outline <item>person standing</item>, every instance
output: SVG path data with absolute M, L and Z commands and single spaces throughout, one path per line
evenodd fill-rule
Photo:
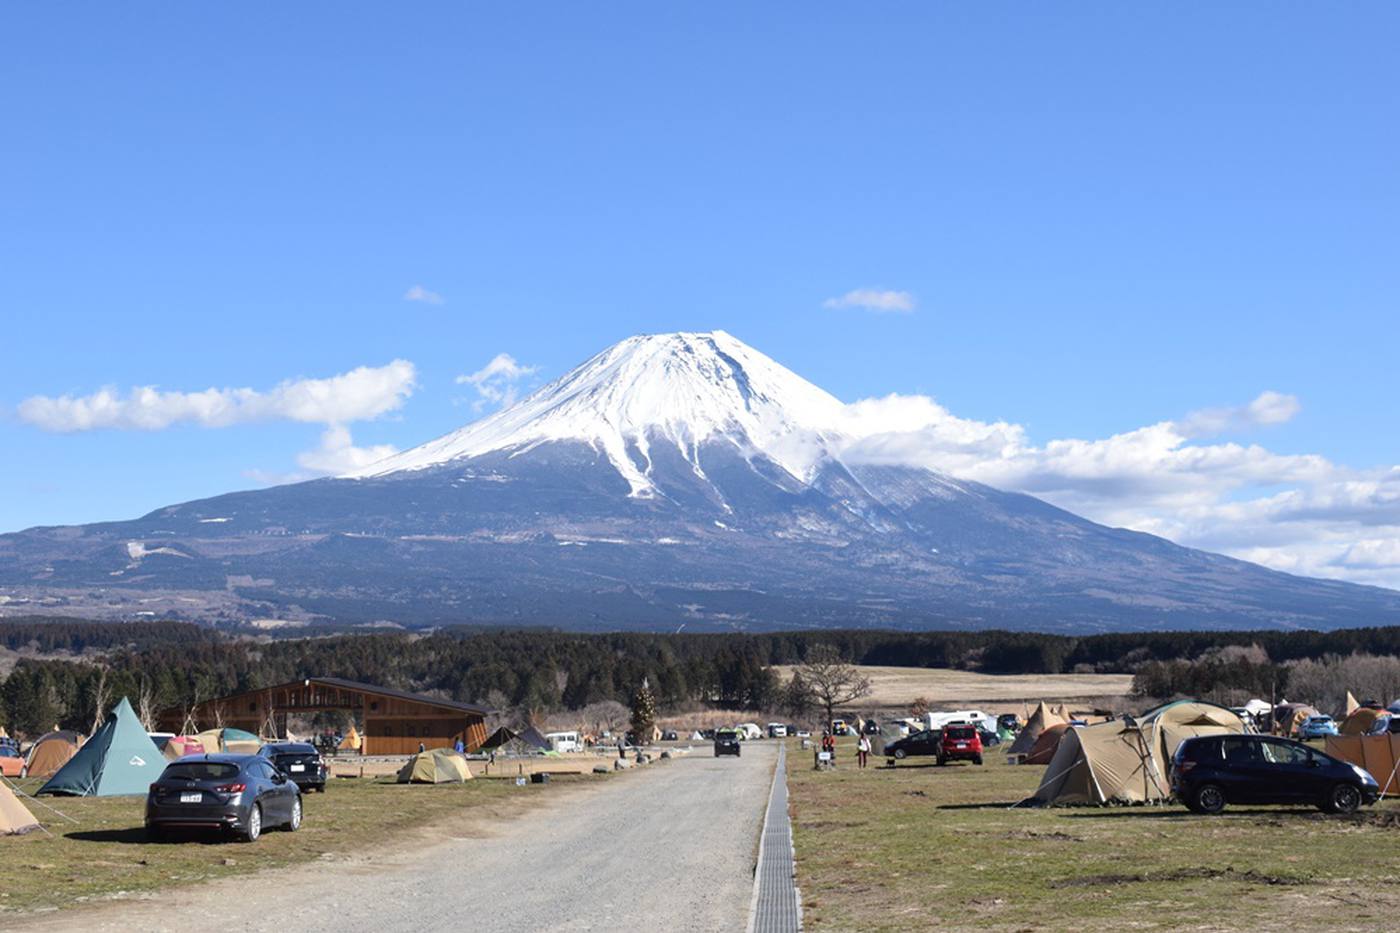
M 861 768 L 866 768 L 868 756 L 871 750 L 871 743 L 869 737 L 865 734 L 861 734 L 857 744 L 858 760 L 858 766 Z

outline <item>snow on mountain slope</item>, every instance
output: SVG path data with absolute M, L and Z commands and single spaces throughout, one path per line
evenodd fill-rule
M 636 336 L 614 345 L 513 406 L 442 437 L 349 474 L 345 478 L 366 478 L 428 468 L 494 451 L 523 452 L 543 442 L 580 441 L 603 453 L 629 484 L 633 497 L 653 495 L 651 444 L 660 442 L 673 446 L 701 477 L 698 446 L 716 441 L 733 445 L 745 457 L 762 455 L 802 482 L 808 481 L 821 463 L 832 458 L 832 445 L 840 439 L 845 406 L 839 400 L 724 331 Z

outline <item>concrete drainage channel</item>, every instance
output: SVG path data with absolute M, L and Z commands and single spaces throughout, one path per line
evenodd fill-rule
M 796 886 L 793 842 L 788 806 L 785 763 L 786 743 L 780 746 L 774 777 L 762 829 L 754 881 L 754 889 L 747 929 L 749 933 L 790 933 L 802 928 L 799 896 Z

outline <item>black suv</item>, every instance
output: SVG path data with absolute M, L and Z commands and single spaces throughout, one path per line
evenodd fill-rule
M 741 744 L 738 731 L 729 729 L 720 729 L 715 732 L 714 739 L 714 753 L 716 757 L 723 755 L 732 755 L 738 757 L 741 753 Z
M 1208 814 L 1220 813 L 1227 804 L 1310 804 L 1332 813 L 1351 813 L 1364 804 L 1373 804 L 1379 796 L 1379 785 L 1368 772 L 1295 741 L 1260 735 L 1224 735 L 1188 739 L 1179 746 L 1171 765 L 1171 784 L 1175 796 L 1194 812 Z
M 249 842 L 256 841 L 265 827 L 280 825 L 294 832 L 301 826 L 303 812 L 300 788 L 268 760 L 259 756 L 219 754 L 186 757 L 171 763 L 150 787 L 147 798 L 145 823 L 148 835 L 155 840 L 161 839 L 169 828 L 184 827 L 218 828 L 236 835 Z
M 304 791 L 324 792 L 328 774 L 328 769 L 322 757 L 314 746 L 306 743 L 285 742 L 264 744 L 257 754 L 268 759 L 289 777 Z

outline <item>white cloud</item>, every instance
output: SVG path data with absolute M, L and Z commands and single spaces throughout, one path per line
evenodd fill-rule
M 455 382 L 460 385 L 471 385 L 479 395 L 473 406 L 478 411 L 490 404 L 506 407 L 514 403 L 519 397 L 520 383 L 537 372 L 539 367 L 522 365 L 509 353 L 499 353 L 483 367 L 474 373 L 456 376 Z
M 870 288 L 862 288 L 849 291 L 841 296 L 827 299 L 823 303 L 824 308 L 837 310 L 855 308 L 878 313 L 912 313 L 917 305 L 911 292 L 905 291 Z
M 252 422 L 282 420 L 309 423 L 337 424 L 370 419 L 400 408 L 415 388 L 416 368 L 407 360 L 396 360 L 382 367 L 361 367 L 329 378 L 287 380 L 265 392 L 246 388 L 211 388 L 195 392 L 163 391 L 154 386 L 134 387 L 125 395 L 109 387 L 86 396 L 30 397 L 17 406 L 20 419 L 45 431 L 67 433 L 101 429 L 158 431 L 184 422 L 212 428 Z
M 407 289 L 402 300 L 419 302 L 436 305 L 442 305 L 445 300 L 441 294 L 430 290 L 421 285 L 416 284 Z
M 1208 442 L 1209 437 L 1285 423 L 1301 409 L 1296 397 L 1267 391 L 1243 406 L 1207 410 L 1100 439 L 1063 438 L 1034 444 L 1020 424 L 959 419 L 929 397 L 896 395 L 859 401 L 847 407 L 849 443 L 843 455 L 853 462 L 917 464 L 1004 489 L 1026 492 L 1100 522 L 1165 536 L 1179 543 L 1214 550 L 1291 572 L 1400 587 L 1400 467 L 1361 470 L 1343 466 L 1317 455 L 1278 454 L 1256 443 Z
M 297 464 L 312 475 L 340 475 L 360 469 L 398 453 L 398 449 L 391 445 L 376 445 L 368 447 L 355 447 L 349 429 L 339 425 L 331 425 L 323 433 L 319 447 L 297 455 Z
M 1296 396 L 1266 390 L 1248 404 L 1243 406 L 1208 409 L 1192 413 L 1182 420 L 1183 432 L 1192 437 L 1209 437 L 1231 432 L 1280 424 L 1291 420 L 1302 408 Z

